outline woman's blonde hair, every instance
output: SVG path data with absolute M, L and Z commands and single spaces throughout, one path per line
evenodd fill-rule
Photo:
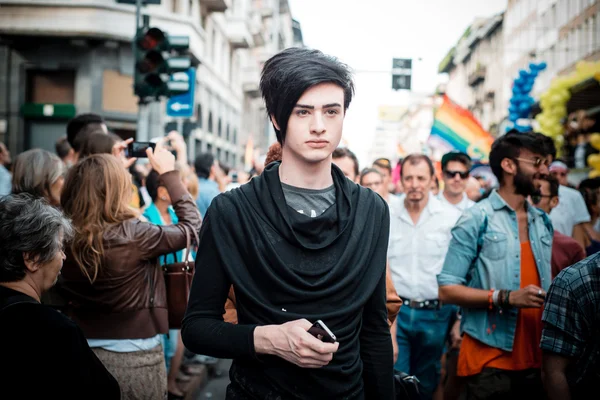
M 135 213 L 128 207 L 132 197 L 131 184 L 131 178 L 120 161 L 112 155 L 104 154 L 96 154 L 83 159 L 69 170 L 61 198 L 61 203 L 64 213 L 71 219 L 75 232 L 71 245 L 71 253 L 85 276 L 93 283 L 98 276 L 104 251 L 103 242 L 103 236 L 107 227 L 135 218 Z

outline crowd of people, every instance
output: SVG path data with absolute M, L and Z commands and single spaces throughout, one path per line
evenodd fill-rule
M 156 399 L 183 399 L 180 382 L 194 372 L 194 365 L 214 363 L 218 358 L 233 359 L 227 399 L 395 399 L 399 372 L 417 376 L 422 399 L 581 398 L 600 376 L 599 325 L 600 180 L 590 178 L 571 188 L 568 167 L 557 158 L 553 140 L 534 132 L 510 132 L 494 140 L 488 161 L 498 185 L 472 175 L 473 161 L 467 154 L 453 151 L 442 156 L 440 176 L 428 155 L 411 153 L 396 165 L 382 157 L 363 169 L 351 149 L 340 147 L 344 118 L 354 93 L 352 76 L 346 65 L 316 50 L 292 48 L 275 55 L 264 65 L 260 88 L 278 139 L 252 174 L 232 170 L 208 153 L 198 154 L 191 164 L 184 138 L 173 131 L 146 152 L 147 164 L 126 155 L 128 142 L 109 132 L 101 116 L 85 113 L 68 122 L 66 136 L 56 143 L 56 154 L 36 148 L 12 157 L 0 143 L 0 315 L 6 393 L 23 398 Z M 169 329 L 166 286 L 161 265 L 195 259 L 195 273 L 182 329 Z M 331 340 L 310 332 L 318 320 L 330 330 Z M 35 376 L 24 373 L 36 362 Z

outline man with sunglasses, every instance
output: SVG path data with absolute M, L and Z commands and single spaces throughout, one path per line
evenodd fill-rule
M 442 193 L 438 197 L 441 202 L 451 205 L 461 211 L 463 211 L 476 203 L 469 199 L 466 193 L 465 193 L 472 163 L 471 157 L 466 154 L 458 151 L 452 151 L 442 156 L 441 163 L 443 174 L 444 188 Z
M 552 278 L 554 278 L 561 270 L 582 260 L 586 257 L 584 249 L 574 239 L 555 230 L 553 238 L 551 267 L 552 265 Z M 555 178 L 551 176 L 547 176 L 540 180 L 539 192 L 530 196 L 530 202 L 534 205 L 548 214 L 559 204 L 559 181 Z
M 541 378 L 541 352 L 539 346 L 542 328 L 541 317 L 545 294 L 551 282 L 551 252 L 553 229 L 547 214 L 527 203 L 527 197 L 537 193 L 540 178 L 548 173 L 548 164 L 542 139 L 532 132 L 511 131 L 495 140 L 490 151 L 490 166 L 499 183 L 499 189 L 491 192 L 490 196 L 464 212 L 452 230 L 452 237 L 442 270 L 438 277 L 440 301 L 462 307 L 461 329 L 463 336 L 458 361 L 457 375 L 464 378 L 468 399 L 493 398 L 545 398 Z

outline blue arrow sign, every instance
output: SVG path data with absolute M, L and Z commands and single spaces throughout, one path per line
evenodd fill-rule
M 188 118 L 193 117 L 195 101 L 195 86 L 196 68 L 191 68 L 181 74 L 187 75 L 190 89 L 184 94 L 174 96 L 169 99 L 166 106 L 167 116 L 174 117 Z

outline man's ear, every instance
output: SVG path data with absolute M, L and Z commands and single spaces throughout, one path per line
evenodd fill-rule
M 558 196 L 555 196 L 551 198 L 550 203 L 551 208 L 553 208 L 557 207 L 560 201 Z
M 31 257 L 29 253 L 23 253 L 23 258 L 26 269 L 30 272 L 36 272 L 39 268 L 39 264 L 33 259 Z
M 279 131 L 281 131 L 281 130 L 274 116 L 275 115 L 271 115 L 270 117 L 271 121 L 276 129 Z
M 508 158 L 504 158 L 501 162 L 501 166 L 504 171 L 508 174 L 512 175 L 516 175 L 517 171 L 517 167 L 514 161 Z

